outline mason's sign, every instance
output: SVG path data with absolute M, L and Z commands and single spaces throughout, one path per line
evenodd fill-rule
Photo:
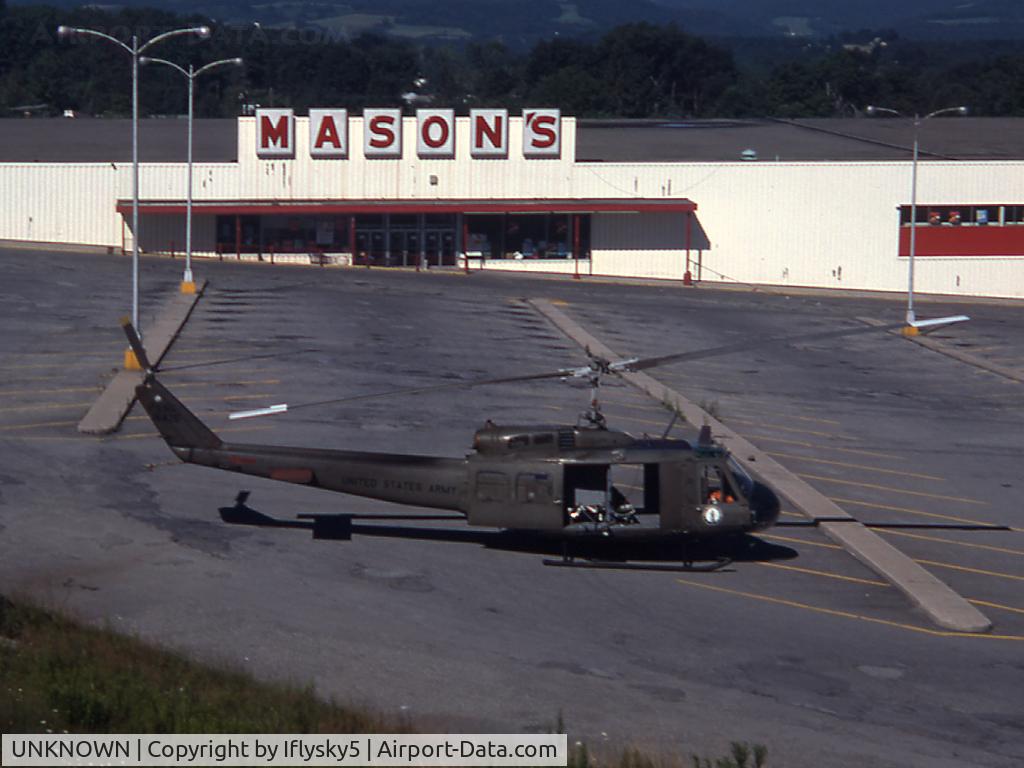
M 362 155 L 370 159 L 400 159 L 403 155 L 403 120 L 401 109 L 383 108 L 363 110 Z M 346 159 L 350 154 L 348 110 L 343 109 L 309 109 L 309 157 L 316 159 Z M 470 111 L 468 121 L 470 157 L 480 159 L 504 159 L 509 157 L 509 114 L 507 109 L 475 109 Z M 455 157 L 456 117 L 452 109 L 420 109 L 415 113 L 416 156 L 423 159 L 451 159 Z M 294 159 L 296 150 L 295 115 L 292 109 L 257 109 L 256 114 L 256 154 L 259 159 Z M 522 155 L 527 158 L 561 158 L 561 115 L 558 109 L 526 109 L 522 116 Z

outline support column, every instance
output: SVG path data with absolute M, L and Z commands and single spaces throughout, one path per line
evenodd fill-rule
M 351 258 L 351 266 L 356 266 L 357 262 L 356 245 L 356 216 L 350 216 L 349 221 L 349 239 Z
M 684 285 L 692 285 L 692 279 L 690 253 L 692 241 L 692 221 L 693 215 L 692 211 L 686 213 L 685 241 L 686 257 L 683 279 Z
M 572 214 L 573 235 L 572 246 L 574 261 L 574 279 L 580 279 L 579 267 L 580 247 L 580 214 Z
M 417 219 L 419 235 L 420 251 L 417 256 L 419 264 L 422 264 L 424 268 L 429 268 L 429 264 L 425 263 L 426 257 L 425 226 L 425 214 L 417 214 Z

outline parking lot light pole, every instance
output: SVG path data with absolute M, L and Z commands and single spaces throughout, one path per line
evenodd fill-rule
M 144 51 L 156 44 L 170 38 L 185 35 L 195 35 L 201 39 L 210 37 L 210 28 L 205 26 L 177 29 L 162 33 L 140 45 L 137 34 L 132 36 L 130 44 L 103 32 L 91 29 L 63 26 L 57 28 L 58 38 L 85 37 L 89 36 L 102 39 L 117 45 L 129 53 L 132 58 L 132 167 L 133 201 L 132 224 L 133 238 L 132 275 L 132 323 L 141 337 L 142 329 L 139 320 L 139 179 L 138 152 L 138 74 L 139 58 Z M 128 348 L 125 352 L 124 367 L 129 370 L 142 370 L 132 350 Z
M 194 103 L 194 81 L 201 75 L 219 66 L 231 65 L 240 66 L 244 63 L 241 58 L 224 59 L 205 64 L 196 71 L 190 63 L 187 70 L 176 63 L 161 58 L 141 57 L 140 64 L 145 65 L 152 63 L 162 64 L 171 67 L 188 79 L 188 111 L 187 188 L 186 223 L 186 264 L 180 289 L 183 294 L 195 294 L 195 284 L 191 267 L 192 243 L 193 147 Z
M 913 117 L 914 136 L 913 141 L 911 192 L 910 235 L 908 265 L 908 300 L 906 314 L 906 325 L 903 331 L 904 335 L 917 335 L 918 330 L 914 325 L 916 319 L 914 308 L 914 272 L 916 249 L 916 212 L 917 180 L 919 153 L 919 129 L 923 122 L 931 118 L 945 114 L 966 115 L 969 111 L 965 105 L 940 109 L 922 116 L 915 113 Z M 900 117 L 906 117 L 903 113 L 893 109 L 871 105 L 864 110 L 868 116 L 875 116 L 879 114 L 889 114 Z

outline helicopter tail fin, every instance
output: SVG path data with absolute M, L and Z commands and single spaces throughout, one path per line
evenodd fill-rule
M 135 390 L 137 398 L 163 438 L 172 449 L 181 448 L 219 448 L 222 444 L 220 438 L 189 410 L 163 385 L 156 378 L 154 369 L 149 360 L 138 333 L 128 318 L 124 318 L 121 323 L 132 351 L 145 374 L 143 381 Z
M 189 410 L 162 384 L 150 373 L 136 389 L 136 396 L 161 435 L 171 448 L 219 448 L 222 444 L 220 438 Z

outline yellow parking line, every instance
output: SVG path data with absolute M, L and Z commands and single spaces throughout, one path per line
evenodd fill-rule
M 818 423 L 836 426 L 842 426 L 840 421 L 818 417 L 805 416 L 794 414 L 787 414 L 783 417 L 788 420 L 792 419 L 814 423 Z M 735 409 L 736 413 L 756 418 L 758 414 L 740 407 Z M 730 412 L 734 412 L 734 406 L 726 407 Z
M 0 390 L 0 396 L 15 396 L 45 394 L 70 393 L 92 392 L 99 393 L 103 388 L 99 386 L 91 386 L 89 387 L 72 387 L 48 389 Z
M 940 482 L 945 482 L 944 478 L 925 474 L 886 469 L 867 465 L 856 464 L 833 460 L 776 452 L 768 452 L 769 456 L 780 458 L 787 458 L 848 468 L 901 476 Z
M 915 559 L 915 562 L 925 565 L 981 575 L 1017 581 L 1024 581 L 1024 576 L 992 571 L 946 563 L 924 559 Z
M 803 539 L 772 534 L 766 534 L 762 533 L 757 535 L 760 538 L 807 545 L 821 548 L 834 549 L 844 549 L 840 545 L 821 542 L 816 542 Z
M 722 420 L 730 424 L 736 423 L 741 424 L 745 424 L 772 429 L 789 433 L 833 438 L 838 437 L 843 437 L 839 433 L 818 431 L 806 429 L 798 429 L 776 425 L 754 420 L 739 418 L 730 418 L 727 413 Z
M 9 413 L 36 410 L 56 410 L 89 407 L 92 401 L 82 403 L 48 404 L 0 407 L 0 413 Z
M 791 445 L 795 445 L 815 450 L 826 451 L 835 451 L 867 456 L 904 461 L 903 457 L 893 454 L 867 450 L 841 447 L 788 439 L 765 435 L 747 435 L 744 437 L 753 442 L 774 442 Z
M 906 532 L 883 528 L 876 529 L 876 532 L 890 535 L 899 536 L 921 540 L 984 550 L 1013 555 L 1024 556 L 1024 551 L 1013 549 L 971 542 L 966 542 L 938 537 Z
M 856 481 L 846 480 L 817 475 L 796 473 L 800 478 L 816 480 L 844 485 L 850 485 L 862 488 L 869 488 L 882 491 L 909 495 L 984 506 L 989 506 L 988 502 L 979 500 L 910 490 Z
M 637 403 L 636 400 L 630 399 L 610 398 L 603 395 L 600 398 L 603 403 L 638 410 L 646 410 L 658 412 L 669 412 L 669 409 L 659 404 L 656 404 L 652 401 L 648 403 Z M 639 396 L 635 399 L 643 400 L 643 397 Z
M 54 426 L 63 426 L 76 425 L 79 421 L 55 421 L 49 422 L 24 424 L 0 426 L 0 431 L 13 431 L 21 429 L 30 429 Z
M 776 568 L 841 580 L 873 586 L 888 588 L 892 586 L 887 582 L 846 576 L 832 572 L 786 565 L 777 563 L 763 562 L 758 562 L 757 565 Z M 1017 613 L 1024 614 L 1024 609 L 979 599 L 967 598 L 968 602 L 977 605 Z
M 99 357 L 108 355 L 117 356 L 123 355 L 123 350 L 127 348 L 127 344 L 123 343 L 119 345 L 112 342 L 110 348 L 95 349 L 89 350 L 73 350 L 42 352 L 26 352 L 18 353 L 15 357 L 26 357 L 30 358 L 41 357 L 67 356 L 75 358 L 88 357 Z
M 0 371 L 14 371 L 30 369 L 57 368 L 78 368 L 87 366 L 98 367 L 103 366 L 103 362 L 100 358 L 92 359 L 83 359 L 83 357 L 72 352 L 67 355 L 73 359 L 65 361 L 57 361 L 45 363 L 33 363 L 15 364 L 0 366 Z M 111 355 L 107 360 L 111 367 L 123 365 L 123 356 Z
M 1024 614 L 1024 609 L 978 599 L 968 599 L 968 602 L 977 605 L 1017 613 Z
M 272 397 L 272 394 L 268 393 L 260 393 L 262 394 L 239 395 L 224 396 L 221 401 L 228 402 L 243 400 L 249 400 L 262 399 Z
M 676 582 L 684 585 L 773 604 L 785 606 L 836 617 L 867 622 L 936 637 L 1018 641 L 1024 641 L 1024 635 L 1005 635 L 974 633 L 963 633 L 932 629 L 890 620 L 873 617 L 842 610 L 832 609 L 791 600 L 738 590 L 689 579 L 677 578 Z
M 22 385 L 28 382 L 56 382 L 73 381 L 77 382 L 86 379 L 106 380 L 119 371 L 119 366 L 114 364 L 97 367 L 94 371 L 89 373 L 56 371 L 40 376 L 27 376 L 19 374 L 7 374 L 5 383 Z M 104 384 L 98 384 L 101 388 Z
M 888 588 L 890 586 L 887 582 L 856 577 L 847 576 L 826 571 L 768 562 L 757 562 L 758 565 L 812 575 L 814 575 L 861 584 Z
M 905 513 L 936 519 L 948 520 L 954 522 L 975 525 L 996 525 L 991 522 L 936 513 L 929 512 L 901 506 L 889 505 L 873 502 L 833 497 L 828 497 L 834 502 L 841 505 L 848 504 L 865 507 Z

